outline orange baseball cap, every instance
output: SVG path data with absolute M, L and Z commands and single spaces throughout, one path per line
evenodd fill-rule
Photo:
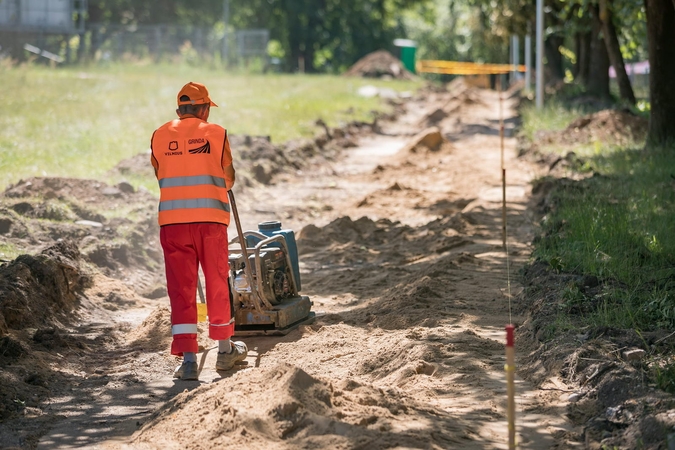
M 181 88 L 177 96 L 177 101 L 178 105 L 195 105 L 208 104 L 211 106 L 217 107 L 218 105 L 211 100 L 207 89 L 203 84 L 195 82 L 189 82 Z M 181 96 L 187 96 L 191 100 L 180 101 Z

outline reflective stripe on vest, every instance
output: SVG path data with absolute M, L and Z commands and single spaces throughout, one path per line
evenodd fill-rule
M 161 188 L 180 187 L 202 185 L 213 185 L 222 188 L 226 187 L 225 178 L 208 175 L 197 175 L 195 176 L 168 177 L 159 180 L 159 187 Z
M 159 204 L 159 211 L 166 211 L 182 209 L 210 208 L 230 212 L 229 204 L 216 199 L 208 198 L 199 198 L 197 199 L 191 199 L 173 200 L 161 201 Z
M 197 324 L 178 324 L 172 326 L 172 335 L 183 334 L 198 334 L 198 329 Z

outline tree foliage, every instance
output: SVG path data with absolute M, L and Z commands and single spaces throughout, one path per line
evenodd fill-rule
M 383 48 L 393 50 L 393 39 L 405 36 L 405 31 L 397 18 L 402 12 L 431 0 L 230 0 L 229 30 L 260 28 L 269 29 L 271 38 L 277 45 L 287 70 L 297 70 L 302 63 L 307 71 L 340 71 L 365 54 Z M 137 24 L 172 24 L 213 26 L 222 21 L 224 1 L 195 2 L 187 0 L 164 0 L 160 2 L 147 0 L 90 0 L 88 4 L 89 22 L 132 25 Z

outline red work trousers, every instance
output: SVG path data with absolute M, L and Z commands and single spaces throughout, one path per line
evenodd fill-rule
M 164 254 L 167 284 L 167 289 L 171 305 L 172 339 L 171 354 L 180 356 L 185 352 L 198 352 L 196 291 L 198 280 L 198 267 L 201 263 L 206 283 L 207 312 L 209 321 L 209 337 L 214 340 L 227 340 L 234 334 L 234 324 L 229 297 L 228 275 L 229 271 L 227 226 L 219 223 L 191 223 L 161 226 L 160 239 Z

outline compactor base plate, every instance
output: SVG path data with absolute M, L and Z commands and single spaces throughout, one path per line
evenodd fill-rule
M 285 335 L 302 325 L 312 323 L 315 319 L 315 313 L 310 311 L 312 303 L 307 296 L 301 296 L 288 299 L 286 299 L 279 304 L 268 310 L 264 310 L 260 313 L 254 310 L 238 309 L 235 312 L 235 336 Z

